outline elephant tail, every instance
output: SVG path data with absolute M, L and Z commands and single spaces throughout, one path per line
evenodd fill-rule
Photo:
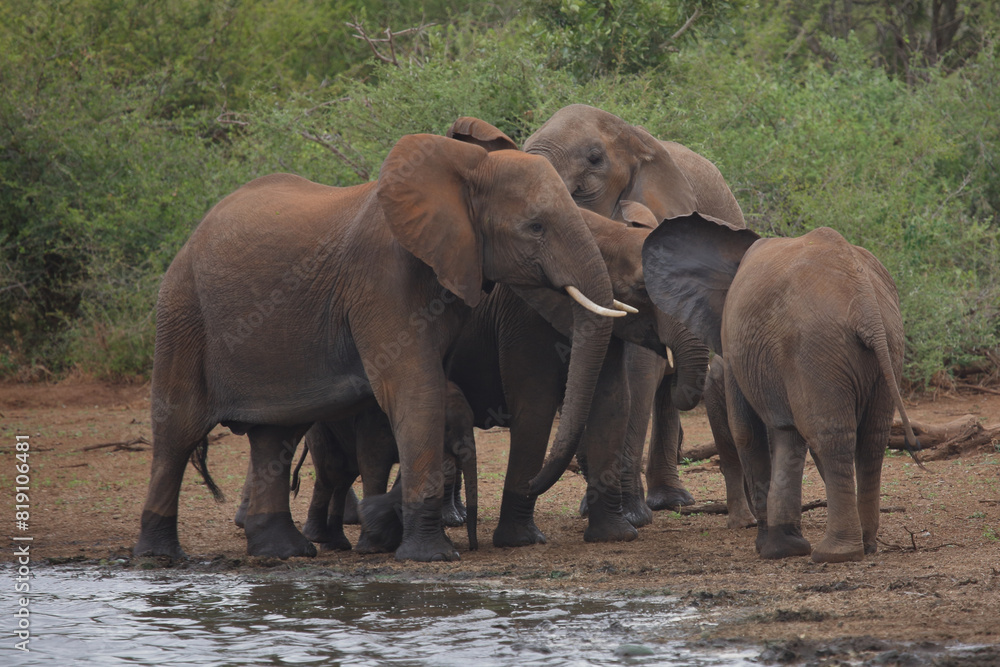
M 191 462 L 196 471 L 201 475 L 206 485 L 212 494 L 216 502 L 224 502 L 225 496 L 210 474 L 207 465 L 208 441 L 207 436 L 202 438 L 195 448 L 191 455 Z
M 875 353 L 880 370 L 891 394 L 894 405 L 900 416 L 904 432 L 904 447 L 914 461 L 923 470 L 927 470 L 918 457 L 916 452 L 924 449 L 914 433 L 903 403 L 893 368 L 892 361 L 887 339 L 886 326 L 875 295 L 875 287 L 872 282 L 869 270 L 858 260 L 857 265 L 863 278 L 863 291 L 867 293 L 869 304 L 861 309 L 866 313 L 857 331 L 860 340 Z

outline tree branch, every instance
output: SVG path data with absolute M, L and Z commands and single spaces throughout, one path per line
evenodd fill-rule
M 355 17 L 354 22 L 347 22 L 346 25 L 357 32 L 352 37 L 365 41 L 378 59 L 397 67 L 402 67 L 398 61 L 395 38 L 405 35 L 418 33 L 429 27 L 436 25 L 436 23 L 428 23 L 394 32 L 388 26 L 384 32 L 385 38 L 376 38 L 369 36 L 359 20 Z M 389 48 L 389 56 L 382 53 L 375 43 L 388 44 Z
M 325 133 L 322 137 L 306 131 L 302 131 L 301 136 L 306 139 L 317 143 L 321 146 L 332 152 L 335 156 L 352 169 L 362 180 L 366 181 L 370 180 L 370 173 L 368 169 L 348 157 L 338 148 L 329 141 L 330 135 Z
M 683 35 L 703 13 L 699 6 L 682 26 L 679 30 L 674 33 L 668 40 L 669 43 L 675 41 Z

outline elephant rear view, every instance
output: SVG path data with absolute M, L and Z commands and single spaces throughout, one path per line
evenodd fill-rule
M 899 410 L 911 448 L 918 448 L 897 387 L 903 359 L 904 337 L 897 292 L 890 274 L 868 250 L 852 245 L 833 229 L 820 228 L 797 238 L 760 239 L 754 232 L 694 214 L 665 222 L 649 236 L 642 255 L 650 294 L 661 308 L 670 308 L 723 359 L 729 423 L 747 478 L 758 523 L 757 550 L 764 559 L 808 555 L 818 562 L 857 560 L 876 551 L 881 466 L 894 410 Z M 811 449 L 826 486 L 829 510 L 825 537 L 814 550 L 801 533 L 801 482 L 806 451 Z

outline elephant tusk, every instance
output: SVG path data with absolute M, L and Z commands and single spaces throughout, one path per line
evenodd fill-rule
M 674 361 L 674 356 L 670 347 L 666 347 L 666 357 L 669 369 L 676 369 Z
M 638 309 L 623 302 L 617 300 L 613 300 L 613 305 L 618 309 L 628 313 L 635 314 L 639 313 Z
M 623 310 L 615 310 L 606 308 L 598 305 L 585 296 L 578 288 L 568 284 L 565 288 L 566 292 L 578 303 L 585 308 L 596 314 L 608 317 L 622 317 L 628 314 Z

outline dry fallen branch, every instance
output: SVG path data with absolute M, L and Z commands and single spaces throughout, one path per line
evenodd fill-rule
M 716 445 L 714 441 L 693 445 L 688 448 L 682 448 L 681 457 L 692 461 L 696 461 L 710 458 L 718 453 Z
M 922 447 L 919 455 L 923 461 L 939 460 L 959 456 L 1000 440 L 1000 424 L 985 428 L 974 415 L 970 414 L 943 424 L 927 424 L 911 420 L 911 426 Z M 718 454 L 715 442 L 710 441 L 683 448 L 681 454 L 682 458 L 694 461 L 707 459 Z M 888 447 L 894 450 L 906 449 L 901 421 L 896 419 L 892 425 Z
M 74 450 L 84 452 L 107 448 L 115 448 L 111 451 L 126 451 L 135 452 L 146 451 L 146 447 L 141 446 L 153 444 L 147 439 L 141 436 L 132 440 L 102 443 L 87 446 Z M 228 432 L 225 432 L 207 437 L 208 442 L 214 442 L 232 434 Z
M 980 385 L 970 384 L 971 383 L 956 382 L 955 387 L 969 389 L 981 392 L 988 393 L 995 395 L 1000 395 L 1000 390 L 994 389 Z
M 150 441 L 143 437 L 139 437 L 128 441 L 110 442 L 86 446 L 75 451 L 91 451 L 99 449 L 113 447 L 113 451 L 145 451 L 145 448 L 137 445 L 151 445 Z
M 1000 424 L 985 428 L 974 415 L 966 415 L 960 418 L 941 425 L 929 425 L 911 421 L 911 425 L 923 448 L 920 455 L 923 460 L 930 461 L 956 457 L 994 442 L 1000 437 Z M 897 420 L 893 423 L 890 436 L 889 449 L 903 449 L 902 424 Z
M 718 514 L 723 515 L 728 513 L 727 505 L 723 502 L 713 501 L 695 505 L 681 507 L 677 512 L 682 515 L 703 514 Z M 827 507 L 826 499 L 807 502 L 802 505 L 801 511 L 805 512 L 814 509 Z M 893 505 L 895 506 L 884 506 L 880 508 L 880 513 L 901 513 L 907 511 L 904 506 Z

